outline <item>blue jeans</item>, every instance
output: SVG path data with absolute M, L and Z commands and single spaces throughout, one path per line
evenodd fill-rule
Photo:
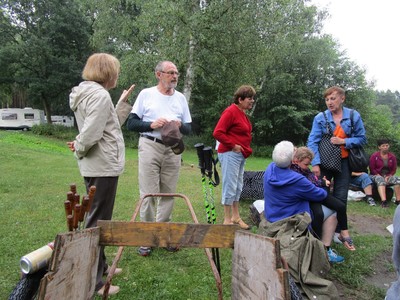
M 245 160 L 244 156 L 240 153 L 229 151 L 230 152 L 218 153 L 218 158 L 221 164 L 222 174 L 222 198 L 221 203 L 224 205 L 232 205 L 234 201 L 239 201 L 240 195 L 242 191 L 243 185 L 243 179 Z
M 367 173 L 364 173 L 359 176 L 352 176 L 351 179 L 350 183 L 355 186 L 359 188 L 365 189 L 368 186 L 373 184 L 373 183 L 370 177 Z

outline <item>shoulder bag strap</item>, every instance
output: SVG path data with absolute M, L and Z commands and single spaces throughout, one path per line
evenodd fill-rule
M 354 112 L 353 108 L 350 113 L 351 127 L 351 135 L 353 135 L 354 125 L 353 117 L 354 113 Z
M 327 132 L 331 134 L 333 134 L 333 131 L 330 125 L 325 112 L 324 110 L 323 113 L 326 123 Z

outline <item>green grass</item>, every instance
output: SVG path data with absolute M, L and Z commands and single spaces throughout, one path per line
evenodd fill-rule
M 30 132 L 12 132 L 0 131 L 0 159 L 1 163 L 0 188 L 0 270 L 0 299 L 6 299 L 18 281 L 20 276 L 19 261 L 22 256 L 52 241 L 56 235 L 67 231 L 63 205 L 70 183 L 76 183 L 78 192 L 84 194 L 84 186 L 76 162 L 64 141 L 53 138 L 36 136 Z M 112 282 L 121 287 L 120 293 L 112 299 L 217 299 L 217 292 L 214 279 L 203 249 L 185 249 L 173 254 L 167 252 L 162 249 L 156 249 L 150 257 L 144 258 L 137 255 L 136 248 L 126 247 L 119 265 L 125 271 Z M 371 235 L 353 235 L 356 245 L 361 245 L 354 254 L 339 247 L 340 254 L 345 254 L 346 263 L 333 267 L 330 276 L 344 285 L 348 294 L 360 299 L 382 299 L 385 291 L 373 287 L 364 280 L 365 276 L 372 273 L 372 261 L 383 251 L 391 251 L 392 243 L 390 238 Z M 128 148 L 126 154 L 126 168 L 120 179 L 113 220 L 129 221 L 139 199 L 137 172 L 137 150 Z M 183 153 L 183 162 L 177 192 L 186 195 L 191 201 L 200 223 L 206 222 L 202 196 L 201 175 L 197 165 L 197 156 L 194 150 L 189 149 Z M 231 269 L 232 249 L 220 249 L 224 299 L 231 299 Z M 372 208 L 362 203 L 349 203 L 349 214 L 372 215 L 381 216 L 390 222 L 393 214 L 394 204 L 387 210 Z M 183 200 L 177 197 L 173 218 L 177 222 L 191 222 L 190 214 Z M 252 157 L 247 160 L 246 170 L 264 170 L 270 161 L 269 159 Z M 222 223 L 223 212 L 220 203 L 221 186 L 214 189 L 218 223 Z M 249 201 L 241 201 L 241 215 L 245 221 L 250 222 L 248 209 Z M 110 263 L 116 254 L 117 247 L 107 247 L 106 252 Z

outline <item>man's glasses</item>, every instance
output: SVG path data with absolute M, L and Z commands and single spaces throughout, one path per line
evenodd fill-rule
M 173 75 L 180 76 L 180 73 L 175 71 L 171 71 L 165 72 L 166 71 L 161 71 L 159 72 L 164 73 L 172 76 Z

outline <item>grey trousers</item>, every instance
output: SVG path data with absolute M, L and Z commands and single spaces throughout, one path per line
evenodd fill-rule
M 145 194 L 156 193 L 175 193 L 179 176 L 179 172 L 181 164 L 181 155 L 174 154 L 171 148 L 142 137 L 139 140 L 139 149 L 138 153 L 139 159 L 139 186 L 141 199 Z M 143 202 L 140 211 L 140 220 L 144 222 L 168 222 L 171 220 L 174 203 L 173 197 L 163 197 L 159 199 L 156 197 L 147 197 Z

